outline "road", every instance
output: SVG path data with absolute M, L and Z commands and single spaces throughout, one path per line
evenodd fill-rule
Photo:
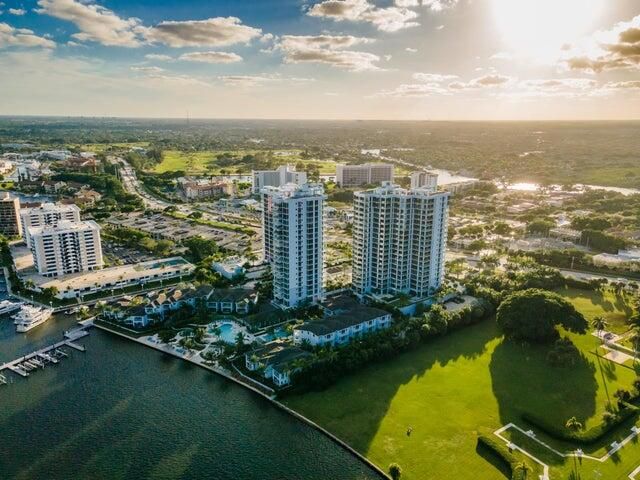
M 120 178 L 125 189 L 130 193 L 139 196 L 143 201 L 145 207 L 151 209 L 162 210 L 174 204 L 165 201 L 154 197 L 144 190 L 144 189 L 137 178 L 135 171 L 128 162 L 119 157 L 110 157 L 110 159 L 120 165 Z M 187 214 L 192 212 L 189 211 Z

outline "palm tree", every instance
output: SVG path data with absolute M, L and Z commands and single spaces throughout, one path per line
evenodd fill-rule
M 575 433 L 584 428 L 582 424 L 575 416 L 566 421 L 565 427 L 571 431 L 571 432 Z M 577 466 L 576 459 L 576 455 L 573 456 L 574 462 L 574 478 L 578 478 Z
M 529 472 L 533 470 L 532 469 L 525 461 L 518 463 L 515 468 L 515 472 L 522 472 L 521 477 L 524 480 L 526 480 Z
M 602 337 L 602 333 L 606 327 L 607 323 L 605 319 L 601 316 L 595 316 L 591 322 L 592 327 L 596 330 L 598 338 L 599 338 L 601 343 L 604 343 L 604 339 Z
M 573 416 L 565 423 L 565 427 L 574 433 L 582 429 L 583 427 L 582 423 L 574 416 Z

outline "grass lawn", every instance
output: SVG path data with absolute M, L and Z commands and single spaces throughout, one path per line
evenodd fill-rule
M 521 346 L 503 341 L 494 321 L 489 321 L 455 332 L 383 364 L 378 364 L 346 378 L 326 391 L 287 398 L 287 404 L 339 436 L 384 469 L 392 462 L 400 463 L 404 480 L 467 479 L 496 480 L 506 478 L 492 456 L 477 448 L 477 431 L 492 431 L 510 422 L 526 427 L 520 416 L 525 411 L 563 425 L 568 418 L 575 416 L 588 427 L 599 422 L 609 395 L 619 388 L 629 388 L 635 376 L 634 370 L 597 358 L 593 353 L 598 341 L 591 335 L 570 335 L 586 359 L 572 368 L 553 368 L 546 362 L 547 346 Z M 623 479 L 640 463 L 640 443 L 632 442 L 620 451 L 615 459 L 604 463 L 584 461 L 580 469 L 583 479 Z M 574 462 L 543 452 L 551 468 L 551 479 L 567 479 Z M 626 435 L 629 429 L 621 429 L 605 439 L 607 444 Z M 604 451 L 603 445 L 594 445 L 592 452 Z M 407 427 L 412 427 L 412 434 L 407 436 Z M 564 445 L 567 451 L 574 446 Z
M 216 160 L 217 155 L 224 153 L 230 153 L 239 157 L 246 155 L 264 152 L 259 150 L 218 151 L 186 152 L 174 150 L 168 150 L 164 152 L 163 161 L 155 167 L 154 172 L 159 173 L 182 170 L 190 174 L 203 174 L 220 175 L 224 169 L 227 173 L 236 173 L 237 168 L 241 166 L 243 174 L 249 174 L 252 169 L 242 164 L 238 160 L 238 165 L 224 166 L 217 165 Z M 336 162 L 332 161 L 309 160 L 300 158 L 301 150 L 286 150 L 288 151 L 277 152 L 274 156 L 274 160 L 282 165 L 289 163 L 296 165 L 301 162 L 306 165 L 313 164 L 319 167 L 320 174 L 335 174 L 336 168 Z
M 632 296 L 623 294 L 616 294 L 611 288 L 604 291 L 589 291 L 572 288 L 565 288 L 557 292 L 568 299 L 589 321 L 598 316 L 603 316 L 608 323 L 607 330 L 618 334 L 626 332 L 629 328 L 625 320 L 633 313 Z

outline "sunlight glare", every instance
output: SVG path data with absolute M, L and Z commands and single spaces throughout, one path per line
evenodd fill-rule
M 552 61 L 558 57 L 563 46 L 575 42 L 582 36 L 592 32 L 596 21 L 602 12 L 606 0 L 491 0 L 497 28 L 505 45 L 505 50 L 517 56 L 544 62 Z

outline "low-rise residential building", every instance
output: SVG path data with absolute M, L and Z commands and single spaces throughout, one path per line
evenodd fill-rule
M 336 346 L 347 344 L 353 339 L 375 331 L 388 328 L 392 322 L 391 314 L 387 311 L 362 305 L 358 305 L 347 310 L 342 310 L 326 315 L 321 319 L 309 321 L 294 328 L 293 336 L 294 344 L 299 345 L 305 343 L 315 346 L 331 345 Z
M 593 256 L 592 261 L 595 266 L 602 267 L 622 269 L 632 271 L 640 271 L 640 249 L 636 249 L 634 250 L 619 250 L 618 254 L 613 254 L 603 253 Z
M 133 306 L 127 301 L 121 306 L 125 308 L 108 309 L 103 312 L 104 318 L 116 321 L 126 326 L 134 328 L 143 328 L 160 321 L 169 313 L 184 307 L 189 306 L 195 309 L 198 299 L 204 300 L 210 293 L 211 287 L 202 286 L 198 288 L 190 288 L 186 290 L 175 289 L 170 291 L 162 291 L 147 297 L 146 303 L 137 303 Z
M 251 309 L 257 304 L 258 298 L 258 294 L 254 290 L 243 288 L 235 288 L 233 289 L 216 289 L 212 290 L 206 299 L 207 308 L 208 308 L 218 313 L 246 315 L 250 313 Z
M 336 183 L 342 187 L 355 187 L 365 185 L 379 184 L 383 182 L 392 182 L 394 178 L 394 166 L 390 164 L 378 163 L 366 163 L 358 165 L 347 165 L 339 164 L 336 168 Z
M 233 194 L 233 184 L 228 182 L 217 179 L 215 177 L 198 179 L 191 177 L 182 177 L 177 180 L 178 189 L 186 200 L 196 200 L 206 198 L 210 198 Z
M 557 227 L 549 230 L 549 237 L 566 241 L 570 241 L 575 243 L 579 242 L 582 238 L 582 232 L 574 229 L 563 227 Z
M 239 256 L 231 256 L 219 261 L 213 261 L 212 266 L 213 270 L 221 275 L 228 280 L 232 280 L 241 276 L 246 273 L 244 266 L 246 263 L 246 259 Z
M 88 189 L 84 189 L 77 192 L 74 196 L 74 200 L 75 204 L 83 208 L 89 208 L 94 206 L 98 202 L 102 199 L 102 195 L 94 190 Z
M 112 267 L 99 270 L 65 275 L 54 278 L 31 274 L 21 275 L 24 281 L 28 280 L 33 281 L 36 289 L 40 291 L 47 288 L 54 287 L 58 290 L 57 299 L 74 298 L 99 292 L 124 288 L 134 286 L 143 286 L 150 283 L 187 277 L 193 273 L 194 266 L 181 257 L 172 257 L 160 260 L 153 260 L 136 264 Z
M 290 384 L 291 380 L 291 375 L 301 369 L 301 363 L 312 355 L 310 353 L 300 348 L 279 341 L 275 341 L 245 354 L 245 365 L 248 370 L 253 372 L 260 371 L 264 378 L 269 379 L 278 387 L 283 387 Z
M 202 286 L 196 289 L 193 288 L 185 290 L 176 289 L 170 292 L 162 292 L 152 297 L 147 305 L 145 305 L 144 310 L 147 315 L 156 315 L 162 318 L 168 313 L 179 309 L 185 306 L 189 306 L 195 308 L 198 300 L 206 300 L 212 291 L 212 287 L 206 286 Z

